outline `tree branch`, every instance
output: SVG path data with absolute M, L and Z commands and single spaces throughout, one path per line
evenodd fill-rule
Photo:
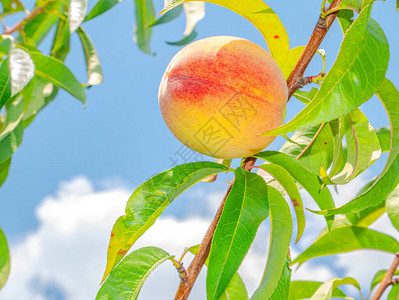
M 232 187 L 234 180 L 229 186 L 217 212 L 198 250 L 197 254 L 191 263 L 187 270 L 187 276 L 186 281 L 181 280 L 180 284 L 176 293 L 175 300 L 186 300 L 188 297 L 195 282 L 210 251 L 212 239 L 224 207 L 228 195 Z M 315 54 L 331 25 L 335 19 L 338 12 L 334 12 L 326 18 L 320 18 L 312 34 L 304 51 L 287 80 L 287 82 L 289 93 L 288 101 L 298 87 L 299 80 L 302 79 L 304 73 L 311 60 Z M 244 161 L 243 168 L 250 170 L 256 161 L 255 157 L 249 157 Z M 339 5 L 342 0 L 333 0 L 328 10 L 334 9 Z
M 380 299 L 384 292 L 392 283 L 393 278 L 395 271 L 398 267 L 399 263 L 399 252 L 397 252 L 396 254 L 395 252 L 395 257 L 390 267 L 387 271 L 383 279 L 379 285 L 377 290 L 375 294 L 373 296 L 371 300 L 376 300 Z
M 8 28 L 5 28 L 4 33 L 5 34 L 10 34 L 21 29 L 22 27 L 36 16 L 44 10 L 44 7 L 37 7 L 25 18 L 21 20 L 12 26 Z

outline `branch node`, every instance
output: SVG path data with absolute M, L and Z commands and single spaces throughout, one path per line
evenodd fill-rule
M 189 285 L 190 285 L 187 278 L 188 278 L 188 274 L 185 268 L 184 267 L 182 262 L 178 263 L 179 266 L 177 267 L 175 266 L 178 273 L 179 273 L 179 277 L 184 284 Z
M 327 27 L 327 24 L 326 17 L 323 16 L 321 14 L 318 20 L 316 26 L 317 24 L 317 27 L 324 29 L 328 28 Z

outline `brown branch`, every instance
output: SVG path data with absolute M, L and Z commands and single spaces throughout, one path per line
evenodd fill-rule
M 379 285 L 377 290 L 375 294 L 373 296 L 371 300 L 376 300 L 380 299 L 384 292 L 393 282 L 393 278 L 395 271 L 398 267 L 399 263 L 399 252 L 397 252 L 396 254 L 395 252 L 395 257 L 390 267 L 387 271 L 383 279 Z
M 232 187 L 234 179 L 229 186 L 217 212 L 198 250 L 197 254 L 191 263 L 187 270 L 187 281 L 181 281 L 174 300 L 186 300 L 188 297 L 195 282 L 210 251 L 212 239 L 224 207 L 228 195 Z M 288 101 L 298 87 L 298 83 L 302 78 L 304 73 L 312 58 L 315 54 L 331 25 L 335 19 L 337 12 L 331 14 L 326 18 L 320 18 L 312 34 L 304 51 L 287 80 L 287 82 L 289 93 Z M 249 157 L 244 161 L 243 168 L 250 170 L 256 161 L 255 157 Z M 342 0 L 334 0 L 330 6 L 329 10 L 334 9 L 339 5 Z
M 308 42 L 304 51 L 300 57 L 295 67 L 288 78 L 287 82 L 289 93 L 288 101 L 297 89 L 301 86 L 300 82 L 303 77 L 305 71 L 309 64 L 319 47 L 325 36 L 335 19 L 338 11 L 330 14 L 325 18 L 320 17 Z M 333 0 L 327 12 L 333 10 L 338 7 L 342 0 Z
M 5 34 L 10 34 L 21 29 L 22 27 L 36 16 L 44 10 L 44 7 L 38 7 L 34 9 L 31 14 L 30 14 L 25 18 L 21 20 L 12 26 L 8 28 L 5 28 L 4 33 Z

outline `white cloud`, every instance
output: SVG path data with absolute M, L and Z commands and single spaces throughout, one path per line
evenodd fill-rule
M 131 192 L 125 187 L 113 187 L 103 182 L 102 186 L 107 188 L 97 192 L 86 177 L 78 177 L 70 181 L 62 183 L 55 195 L 46 197 L 36 210 L 39 227 L 11 245 L 12 259 L 12 269 L 10 278 L 1 294 L 1 299 L 8 300 L 21 299 L 44 300 L 52 299 L 81 300 L 94 299 L 99 287 L 106 260 L 106 252 L 111 228 L 117 217 L 124 213 L 124 208 Z M 173 207 L 169 211 L 167 216 L 163 216 L 136 243 L 135 248 L 146 246 L 158 246 L 178 257 L 186 247 L 200 243 L 210 222 L 212 216 L 217 208 L 215 204 L 222 198 L 224 191 L 213 189 L 209 195 L 201 188 L 196 188 L 185 196 L 191 203 L 201 198 L 201 213 L 189 218 L 179 219 L 173 215 Z M 357 277 L 362 285 L 368 286 L 371 277 L 376 270 L 383 268 L 390 264 L 391 257 L 370 251 L 334 256 L 329 265 L 317 264 L 311 261 L 304 264 L 297 270 L 293 271 L 293 280 L 316 280 L 323 281 L 336 276 L 334 270 L 338 269 L 343 274 Z M 239 272 L 242 276 L 250 293 L 255 290 L 262 276 L 266 262 L 269 245 L 269 226 L 267 222 L 260 227 L 256 238 Z M 154 272 L 144 286 L 139 299 L 172 299 L 179 282 L 178 275 L 168 260 Z M 308 213 L 305 237 L 297 246 L 292 247 L 291 252 L 293 257 L 309 245 L 325 225 L 323 217 Z M 205 299 L 205 280 L 206 272 L 202 271 L 189 299 Z M 374 226 L 379 230 L 392 232 L 392 227 L 385 217 Z M 340 195 L 344 197 L 353 196 L 353 190 L 365 182 L 363 180 L 341 191 Z M 303 197 L 307 207 L 312 205 L 309 197 Z M 187 266 L 192 255 L 187 254 L 184 261 Z M 174 203 L 176 208 L 181 203 Z

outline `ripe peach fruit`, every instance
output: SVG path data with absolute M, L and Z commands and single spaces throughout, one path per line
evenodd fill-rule
M 168 127 L 178 140 L 187 146 L 203 154 L 214 157 L 228 159 L 249 156 L 258 152 L 266 147 L 273 141 L 274 137 L 257 135 L 282 124 L 288 94 L 286 82 L 282 73 L 277 64 L 268 52 L 261 47 L 247 40 L 241 38 L 224 36 L 218 36 L 200 40 L 188 45 L 176 54 L 169 64 L 162 79 L 159 90 L 159 103 L 162 115 Z

